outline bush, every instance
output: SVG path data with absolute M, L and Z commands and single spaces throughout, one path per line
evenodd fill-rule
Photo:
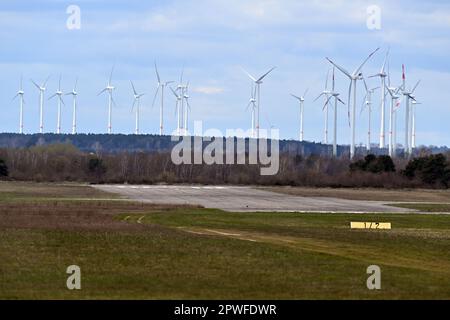
M 391 157 L 386 155 L 376 156 L 372 154 L 368 154 L 363 160 L 359 160 L 355 162 L 350 164 L 350 169 L 352 172 L 357 171 L 361 171 L 373 173 L 395 172 L 396 170 L 395 165 Z
M 89 173 L 95 177 L 97 183 L 98 182 L 102 179 L 102 177 L 106 172 L 106 168 L 101 159 L 97 158 L 90 158 L 88 162 L 88 169 Z
M 0 177 L 7 177 L 9 174 L 8 168 L 5 162 L 3 161 L 5 160 L 0 159 Z
M 426 156 L 413 159 L 408 163 L 404 171 L 403 170 L 403 175 L 411 179 L 418 178 L 424 183 L 430 185 L 436 185 L 443 186 L 446 188 L 448 188 L 450 181 L 450 165 L 446 158 L 443 154 L 437 154 L 435 155 Z

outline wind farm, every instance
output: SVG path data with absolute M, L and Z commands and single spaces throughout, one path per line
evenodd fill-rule
M 305 99 L 308 89 L 302 95 L 290 94 L 299 104 L 297 127 L 297 140 L 315 142 L 316 138 L 304 134 L 309 122 L 311 106 L 322 97 L 324 102 L 321 106 L 324 116 L 323 139 L 316 139 L 332 146 L 329 156 L 338 157 L 338 134 L 339 104 L 347 105 L 348 109 L 347 115 L 350 132 L 349 136 L 340 134 L 342 140 L 350 141 L 349 158 L 354 160 L 357 140 L 366 140 L 366 154 L 374 151 L 372 141 L 374 128 L 373 121 L 375 105 L 379 103 L 379 144 L 377 150 L 377 154 L 386 154 L 393 157 L 399 154 L 411 155 L 417 147 L 417 120 L 415 107 L 418 103 L 414 95 L 419 82 L 414 87 L 406 86 L 406 76 L 403 64 L 401 86 L 391 87 L 390 60 L 391 47 L 386 50 L 380 71 L 368 77 L 364 77 L 364 68 L 381 48 L 374 49 L 367 58 L 351 73 L 330 59 L 326 59 L 333 67 L 327 71 L 324 88 L 315 99 L 308 104 Z M 156 61 L 153 66 L 156 77 L 156 87 L 151 104 L 152 110 L 159 98 L 158 116 L 144 119 L 144 126 L 149 128 L 148 123 L 158 124 L 158 130 L 155 134 L 164 135 L 166 126 L 163 122 L 167 119 L 171 120 L 170 111 L 166 109 L 165 103 L 175 103 L 175 127 L 169 130 L 179 136 L 189 136 L 190 121 L 203 121 L 202 117 L 192 118 L 189 89 L 191 81 L 183 82 L 184 66 L 180 74 L 178 83 L 162 79 Z M 75 134 L 79 133 L 77 121 L 79 117 L 78 92 L 78 76 L 73 87 L 69 93 L 63 93 L 60 75 L 56 92 L 48 100 L 55 98 L 57 102 L 57 119 L 56 134 L 67 133 Z M 250 115 L 250 119 L 249 133 L 246 137 L 259 139 L 261 127 L 260 123 L 261 105 L 261 84 L 277 67 L 273 67 L 257 78 L 241 67 L 244 74 L 250 81 L 250 96 L 246 109 Z M 97 95 L 107 94 L 107 121 L 106 133 L 112 135 L 113 109 L 118 108 L 113 92 L 119 87 L 112 85 L 115 64 L 111 69 L 107 84 Z M 133 80 L 130 80 L 133 95 L 132 112 L 134 116 L 134 127 L 132 133 L 136 135 L 143 134 L 141 111 L 147 112 L 145 105 L 143 110 L 141 103 L 144 93 L 137 93 Z M 44 133 L 44 96 L 49 79 L 49 77 L 41 84 L 31 81 L 38 90 L 39 133 Z M 62 109 L 65 105 L 63 95 L 72 95 L 72 128 L 62 129 Z M 404 128 L 405 136 L 404 145 L 399 145 L 396 141 L 396 119 L 399 112 L 404 112 L 405 119 Z M 336 90 L 338 81 L 345 87 L 345 81 L 336 80 L 336 69 L 349 79 L 348 98 L 345 102 Z M 24 133 L 23 113 L 24 97 L 23 84 L 21 79 L 19 90 L 14 98 L 19 100 L 19 135 Z M 357 123 L 357 106 L 360 102 L 362 105 L 361 114 L 366 113 L 368 118 L 366 139 L 363 139 Z M 330 143 L 329 132 L 329 117 L 330 109 L 332 110 L 333 128 L 333 136 Z M 388 141 L 386 144 L 386 103 L 390 100 L 388 114 Z M 286 113 L 287 119 L 296 115 L 290 107 Z M 380 88 L 381 98 L 376 102 L 374 92 Z M 363 82 L 362 90 L 358 91 L 357 81 Z M 381 85 L 369 81 L 380 78 Z M 172 94 L 168 97 L 164 97 L 168 88 Z M 153 132 L 144 129 L 149 135 Z M 270 91 L 270 82 L 267 86 Z M 283 132 L 282 125 L 279 131 Z M 422 100 L 420 104 L 427 102 Z M 359 101 L 361 94 L 363 98 Z
M 450 137 L 447 124 L 450 114 L 446 94 L 450 83 L 448 7 L 442 3 L 399 0 L 370 5 L 363 1 L 223 1 L 83 1 L 70 5 L 62 1 L 25 1 L 21 4 L 6 0 L 0 11 L 1 41 L 0 138 L 0 300 L 75 300 L 146 299 L 146 314 L 153 318 L 219 318 L 219 305 L 224 305 L 225 318 L 285 319 L 287 305 L 292 304 L 298 317 L 304 310 L 297 300 L 315 300 L 313 313 L 331 310 L 324 300 L 398 300 L 450 300 Z M 258 313 L 263 306 L 275 307 L 277 314 Z M 344 316 L 360 314 L 348 306 Z M 162 316 L 154 316 L 157 308 L 164 308 Z

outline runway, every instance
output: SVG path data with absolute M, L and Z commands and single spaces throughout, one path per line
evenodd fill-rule
M 215 208 L 227 211 L 240 212 L 270 211 L 281 212 L 326 212 L 359 213 L 375 213 L 390 212 L 394 213 L 407 212 L 414 212 L 413 210 L 391 207 L 382 202 L 376 201 L 370 201 L 348 200 L 335 198 L 315 197 L 304 197 L 282 194 L 245 186 L 197 186 L 175 185 L 168 186 L 164 185 L 97 185 L 93 187 L 104 191 L 119 194 L 127 198 L 145 202 L 159 204 L 198 205 L 208 208 Z

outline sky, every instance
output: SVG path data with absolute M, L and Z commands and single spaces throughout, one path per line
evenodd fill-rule
M 0 109 L 0 132 L 17 132 L 19 124 L 19 101 L 12 99 L 19 88 L 21 75 L 25 94 L 24 132 L 33 134 L 39 130 L 39 93 L 29 79 L 41 83 L 50 75 L 45 98 L 44 128 L 46 132 L 55 132 L 57 119 L 57 100 L 47 100 L 57 89 L 59 76 L 62 75 L 62 89 L 69 93 L 78 77 L 78 133 L 105 133 L 107 129 L 107 95 L 96 95 L 106 86 L 111 68 L 115 65 L 113 77 L 115 106 L 112 117 L 113 132 L 129 134 L 134 131 L 134 116 L 131 112 L 133 98 L 130 80 L 134 82 L 137 90 L 142 93 L 141 133 L 158 133 L 160 108 L 152 103 L 157 83 L 153 65 L 156 60 L 162 79 L 178 81 L 184 65 L 184 79 L 190 83 L 190 121 L 202 120 L 204 129 L 215 128 L 225 133 L 226 129 L 251 128 L 251 114 L 246 108 L 250 97 L 251 81 L 241 68 L 257 77 L 276 65 L 275 70 L 266 77 L 261 87 L 261 128 L 278 128 L 282 139 L 299 139 L 299 106 L 289 93 L 300 95 L 309 87 L 305 103 L 305 140 L 323 142 L 325 118 L 322 99 L 314 100 L 324 88 L 326 76 L 330 66 L 325 57 L 329 57 L 350 71 L 358 67 L 371 51 L 381 48 L 362 69 L 366 78 L 380 71 L 386 52 L 390 48 L 390 68 L 392 85 L 401 85 L 401 65 L 406 64 L 407 87 L 413 87 L 417 80 L 422 80 L 414 95 L 421 104 L 416 107 L 417 127 L 417 145 L 450 145 L 449 119 L 450 111 L 447 95 L 450 85 L 450 3 L 446 1 L 401 0 L 397 1 L 333 0 L 324 1 L 276 0 L 180 0 L 152 1 L 84 0 L 74 1 L 52 0 L 1 0 L 0 5 Z M 368 112 L 361 110 L 365 93 L 363 84 L 358 82 L 357 143 L 366 144 L 368 127 Z M 165 132 L 172 132 L 176 125 L 175 98 L 167 89 L 165 97 Z M 347 116 L 347 106 L 340 106 L 338 117 L 338 142 L 345 145 L 351 141 Z M 377 143 L 380 132 L 380 106 L 381 94 L 379 90 L 374 93 L 372 119 L 373 143 Z M 62 131 L 69 134 L 71 128 L 71 96 L 64 96 Z M 74 4 L 80 8 L 80 29 L 69 29 L 67 8 Z M 343 74 L 336 71 L 336 87 L 347 104 L 349 81 Z M 398 141 L 403 142 L 404 120 L 404 102 L 398 112 Z M 381 85 L 378 78 L 368 78 L 368 86 L 373 87 Z M 379 7 L 379 17 L 367 12 L 370 5 Z M 330 112 L 330 132 L 332 127 Z

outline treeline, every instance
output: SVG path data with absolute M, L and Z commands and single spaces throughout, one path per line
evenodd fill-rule
M 324 187 L 357 187 L 410 188 L 419 187 L 448 188 L 450 181 L 450 168 L 448 155 L 439 154 L 433 155 L 423 151 L 420 156 L 409 161 L 402 159 L 393 160 L 387 156 L 370 155 L 352 162 L 344 157 L 336 159 L 325 156 L 312 155 L 308 156 L 292 155 L 285 153 L 280 154 L 279 174 L 271 176 L 261 176 L 259 165 L 174 165 L 171 159 L 170 152 L 162 153 L 126 152 L 112 153 L 91 153 L 83 152 L 70 144 L 56 144 L 44 146 L 36 146 L 28 148 L 0 148 L 0 175 L 5 179 L 26 181 L 51 182 L 72 181 L 76 182 L 149 184 L 162 183 L 234 184 L 239 185 L 257 184 L 262 185 L 282 185 Z

